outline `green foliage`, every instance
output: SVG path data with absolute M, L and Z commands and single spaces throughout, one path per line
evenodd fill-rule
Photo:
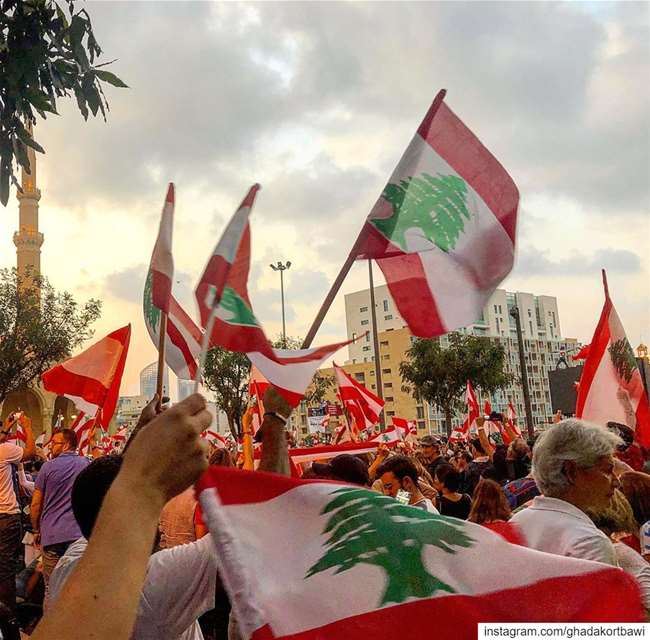
M 10 392 L 39 383 L 42 373 L 58 362 L 69 357 L 74 349 L 93 335 L 90 326 L 100 315 L 101 303 L 92 299 L 80 307 L 69 293 L 57 293 L 45 278 L 39 277 L 30 278 L 29 283 L 20 281 L 16 270 L 0 270 L 0 404 Z
M 203 372 L 204 385 L 214 393 L 215 404 L 226 414 L 231 432 L 237 439 L 241 417 L 246 410 L 248 399 L 248 385 L 250 373 L 250 362 L 246 354 L 228 351 L 219 347 L 214 347 L 208 351 Z
M 345 572 L 358 564 L 370 564 L 381 568 L 386 573 L 387 583 L 379 606 L 391 603 L 401 603 L 412 597 L 426 598 L 440 591 L 454 593 L 453 588 L 431 574 L 424 565 L 422 555 L 425 545 L 433 546 L 454 555 L 457 547 L 466 548 L 472 546 L 473 540 L 467 535 L 462 521 L 431 514 L 421 509 L 402 504 L 392 498 L 364 489 L 345 488 L 334 491 L 335 498 L 327 504 L 322 513 L 332 513 L 322 534 L 330 534 L 325 544 L 328 549 L 323 557 L 310 568 L 306 577 L 310 577 L 320 572 L 335 568 L 337 573 Z
M 47 113 L 57 114 L 57 98 L 74 95 L 81 113 L 86 121 L 90 113 L 95 117 L 100 111 L 105 120 L 108 103 L 102 89 L 102 82 L 117 87 L 127 87 L 117 76 L 101 68 L 111 63 L 95 64 L 102 52 L 94 36 L 89 15 L 85 9 L 76 10 L 73 0 L 3 0 L 0 16 L 0 200 L 5 207 L 8 201 L 10 180 L 20 189 L 14 169 L 14 161 L 29 173 L 27 146 L 43 154 L 43 149 L 33 138 L 25 124 L 36 124 L 36 113 L 45 119 Z
M 462 407 L 461 400 L 465 391 L 467 380 L 471 381 L 474 387 L 488 393 L 492 393 L 511 384 L 515 378 L 505 370 L 506 359 L 504 347 L 497 342 L 486 338 L 453 332 L 448 334 L 449 348 L 443 348 L 438 339 L 417 339 L 406 353 L 407 360 L 400 364 L 400 373 L 405 384 L 404 390 L 411 393 L 417 400 L 424 400 L 438 407 L 444 412 L 448 435 L 451 433 L 451 416 L 453 411 Z
M 388 183 L 382 195 L 393 207 L 393 216 L 383 219 L 371 219 L 370 222 L 376 226 L 380 232 L 404 250 L 408 250 L 405 235 L 409 229 L 417 228 L 420 234 L 446 252 L 454 248 L 461 234 L 464 230 L 465 221 L 470 219 L 470 213 L 466 205 L 467 187 L 464 181 L 457 176 L 437 174 L 436 178 L 425 173 L 421 175 L 402 179 L 399 184 Z
M 634 371 L 638 368 L 633 350 L 627 339 L 624 337 L 611 344 L 609 348 L 609 352 L 613 363 L 621 379 L 623 379 L 628 383 L 631 381 Z

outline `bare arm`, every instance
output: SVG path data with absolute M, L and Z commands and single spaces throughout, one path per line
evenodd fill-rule
M 33 433 L 31 420 L 26 416 L 22 416 L 19 421 L 23 427 L 26 437 L 26 441 L 23 453 L 22 460 L 28 460 L 34 457 L 36 452 L 36 447 Z
M 259 467 L 259 471 L 267 471 L 289 476 L 290 472 L 287 437 L 285 423 L 276 417 L 265 414 L 260 430 L 262 434 L 262 457 Z M 264 397 L 264 407 L 266 412 L 275 412 L 288 418 L 293 408 L 270 386 Z
M 211 416 L 205 407 L 204 399 L 194 394 L 159 416 L 143 429 L 131 445 L 119 474 L 106 495 L 86 551 L 62 590 L 58 599 L 48 610 L 32 636 L 33 640 L 129 640 L 135 620 L 141 592 L 161 510 L 165 503 L 190 485 L 207 466 L 206 446 L 198 436 L 211 423 Z
M 42 511 L 42 506 L 43 494 L 41 490 L 35 487 L 32 499 L 30 509 L 30 515 L 32 526 L 34 532 L 40 532 L 40 522 Z

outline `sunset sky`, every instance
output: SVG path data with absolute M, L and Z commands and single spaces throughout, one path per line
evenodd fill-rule
M 248 187 L 258 181 L 262 186 L 252 218 L 253 262 L 250 284 L 253 307 L 271 337 L 281 331 L 279 277 L 268 266 L 271 261 L 292 260 L 286 281 L 288 334 L 303 337 L 364 220 L 439 88 L 447 88 L 447 102 L 510 172 L 521 193 L 516 264 L 505 289 L 557 296 L 563 335 L 589 342 L 603 303 L 599 268 L 608 269 L 610 290 L 632 345 L 650 341 L 650 4 L 633 2 L 503 3 L 330 3 L 88 2 L 87 7 L 106 60 L 117 59 L 109 68 L 129 85 L 129 89 L 106 88 L 111 110 L 106 124 L 100 119 L 84 123 L 73 99 L 59 102 L 59 114 L 36 126 L 35 136 L 48 152 L 38 158 L 43 271 L 56 288 L 69 290 L 80 301 L 94 296 L 103 300 L 102 318 L 95 324 L 96 338 L 131 321 L 134 331 L 122 394 L 138 393 L 138 371 L 157 357 L 141 316 L 142 289 L 168 181 L 178 186 L 174 246 L 177 297 L 196 318 L 192 289 L 214 244 Z M 367 270 L 355 265 L 314 343 L 318 344 L 345 338 L 343 294 L 367 286 Z M 14 196 L 0 215 L 0 267 L 15 266 L 12 234 L 19 227 Z

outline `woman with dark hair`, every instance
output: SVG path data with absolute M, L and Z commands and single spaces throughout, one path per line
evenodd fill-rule
M 502 488 L 497 482 L 483 477 L 477 485 L 473 495 L 471 509 L 468 517 L 468 521 L 483 525 L 501 535 L 510 542 L 518 544 L 523 544 L 521 536 L 508 522 L 511 516 L 511 510 Z
M 449 465 L 440 465 L 436 471 L 436 480 L 440 485 L 440 494 L 438 504 L 439 511 L 443 515 L 454 517 L 464 520 L 468 518 L 471 507 L 471 499 L 469 495 L 459 492 L 462 479 L 461 474 Z M 449 467 L 447 470 L 443 467 Z

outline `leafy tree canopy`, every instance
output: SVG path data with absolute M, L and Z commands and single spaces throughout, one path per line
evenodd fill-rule
M 16 270 L 2 269 L 0 273 L 0 403 L 12 392 L 38 383 L 42 373 L 58 362 L 71 356 L 74 349 L 93 335 L 90 326 L 100 315 L 101 302 L 91 299 L 81 307 L 68 292 L 57 293 L 44 277 L 29 278 L 29 284 L 20 281 Z
M 400 364 L 400 373 L 405 384 L 404 390 L 411 392 L 416 399 L 426 401 L 440 408 L 445 414 L 445 420 L 448 434 L 451 433 L 451 417 L 454 410 L 461 408 L 461 401 L 469 379 L 475 388 L 491 393 L 512 383 L 514 377 L 505 370 L 506 362 L 505 351 L 501 343 L 485 338 L 453 332 L 448 334 L 449 346 L 444 349 L 438 339 L 417 339 L 406 353 L 407 360 Z
M 93 33 L 90 17 L 85 9 L 76 10 L 74 0 L 2 0 L 2 11 L 0 15 L 0 200 L 5 207 L 8 201 L 10 180 L 19 189 L 14 162 L 29 172 L 28 147 L 44 154 L 44 150 L 33 138 L 26 124 L 36 124 L 36 113 L 45 119 L 47 113 L 57 114 L 56 99 L 74 94 L 80 112 L 85 119 L 100 112 L 105 120 L 108 103 L 102 89 L 102 82 L 121 88 L 128 86 L 115 75 L 103 68 L 111 62 L 95 64 L 102 53 Z

